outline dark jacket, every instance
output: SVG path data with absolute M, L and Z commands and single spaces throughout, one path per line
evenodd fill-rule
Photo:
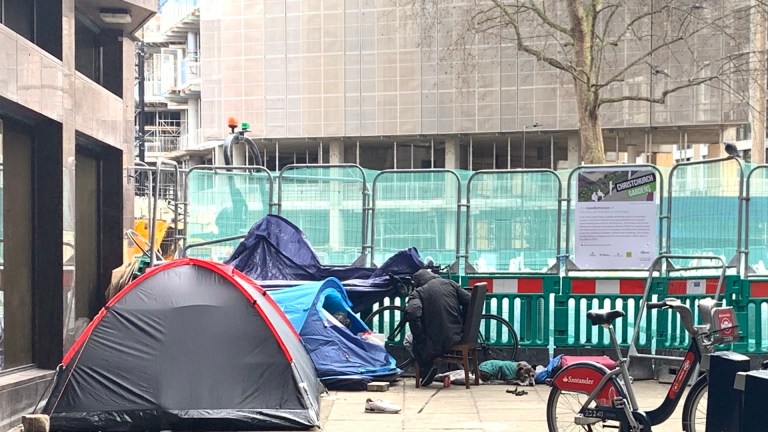
M 413 345 L 414 357 L 422 365 L 431 363 L 435 358 L 443 354 L 452 346 L 460 341 L 462 333 L 464 318 L 470 298 L 470 294 L 453 281 L 441 278 L 428 270 L 420 270 L 414 274 L 413 281 L 416 288 L 409 296 L 406 308 L 406 317 L 413 335 Z

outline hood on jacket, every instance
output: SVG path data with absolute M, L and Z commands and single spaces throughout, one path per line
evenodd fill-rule
M 413 274 L 413 278 L 412 278 L 415 286 L 418 287 L 425 285 L 428 281 L 441 278 L 427 269 L 422 269 Z

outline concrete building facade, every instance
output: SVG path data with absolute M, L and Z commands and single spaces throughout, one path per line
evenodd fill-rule
M 104 304 L 104 290 L 110 281 L 111 270 L 123 263 L 123 229 L 132 225 L 132 188 L 123 168 L 133 164 L 134 118 L 134 43 L 131 37 L 156 11 L 156 0 L 0 0 L 0 155 L 2 159 L 0 239 L 1 274 L 0 285 L 0 430 L 7 430 L 19 423 L 21 415 L 30 412 L 43 394 L 55 369 L 83 326 Z
M 291 163 L 357 163 L 373 169 L 439 167 L 471 169 L 538 168 L 568 168 L 582 161 L 572 77 L 515 49 L 513 36 L 478 38 L 468 47 L 476 54 L 471 64 L 444 56 L 445 47 L 454 39 L 459 19 L 446 18 L 434 27 L 434 34 L 426 39 L 411 9 L 394 1 L 354 0 L 301 1 L 297 0 L 248 1 L 168 0 L 164 6 L 183 17 L 196 16 L 193 25 L 153 28 L 156 38 L 184 50 L 194 50 L 199 97 L 189 109 L 193 121 L 187 125 L 187 138 L 179 140 L 180 159 L 215 161 L 215 152 L 205 152 L 216 145 L 227 132 L 226 119 L 231 116 L 250 123 L 252 137 L 257 140 L 268 169 L 275 170 Z M 722 141 L 748 139 L 746 106 L 733 90 L 745 87 L 734 75 L 725 86 L 700 85 L 672 94 L 662 106 L 634 100 L 604 106 L 601 112 L 607 162 L 645 161 L 665 165 L 690 158 L 719 156 Z M 666 74 L 651 73 L 645 63 L 631 71 L 624 83 L 610 91 L 656 96 L 689 78 L 672 52 L 659 51 L 654 59 Z M 697 47 L 696 55 L 717 60 L 743 48 L 710 31 L 698 35 L 690 43 Z M 614 69 L 622 68 L 631 57 L 649 46 L 629 41 L 616 48 Z M 737 8 L 741 2 L 733 0 L 723 7 Z M 175 21 L 190 24 L 185 17 Z M 189 38 L 178 38 L 185 31 Z

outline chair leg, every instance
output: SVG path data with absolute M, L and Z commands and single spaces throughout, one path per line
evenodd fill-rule
M 474 367 L 475 381 L 475 385 L 480 385 L 479 371 L 479 367 L 478 354 L 477 349 L 474 350 L 473 361 Z
M 420 368 L 418 362 L 414 362 L 415 374 L 415 386 L 416 388 L 420 388 Z
M 462 349 L 462 361 L 464 369 L 465 375 L 465 386 L 468 390 L 470 388 L 469 369 L 468 347 L 467 349 L 466 347 Z

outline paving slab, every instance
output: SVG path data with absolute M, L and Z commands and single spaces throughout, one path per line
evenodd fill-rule
M 493 384 L 473 386 L 468 390 L 463 386 L 454 385 L 445 389 L 439 382 L 427 387 L 416 388 L 413 378 L 406 378 L 393 384 L 388 392 L 346 391 L 329 391 L 321 400 L 321 423 L 323 432 L 458 431 L 508 432 L 537 431 L 546 432 L 546 405 L 550 390 L 546 384 L 522 388 L 529 393 L 520 397 L 505 391 L 515 386 Z M 669 386 L 655 381 L 635 381 L 634 388 L 640 405 L 649 409 L 655 408 L 663 399 Z M 402 412 L 395 414 L 365 413 L 364 407 L 367 398 L 388 400 L 402 407 Z M 682 400 L 672 417 L 664 424 L 654 427 L 653 432 L 681 432 Z

